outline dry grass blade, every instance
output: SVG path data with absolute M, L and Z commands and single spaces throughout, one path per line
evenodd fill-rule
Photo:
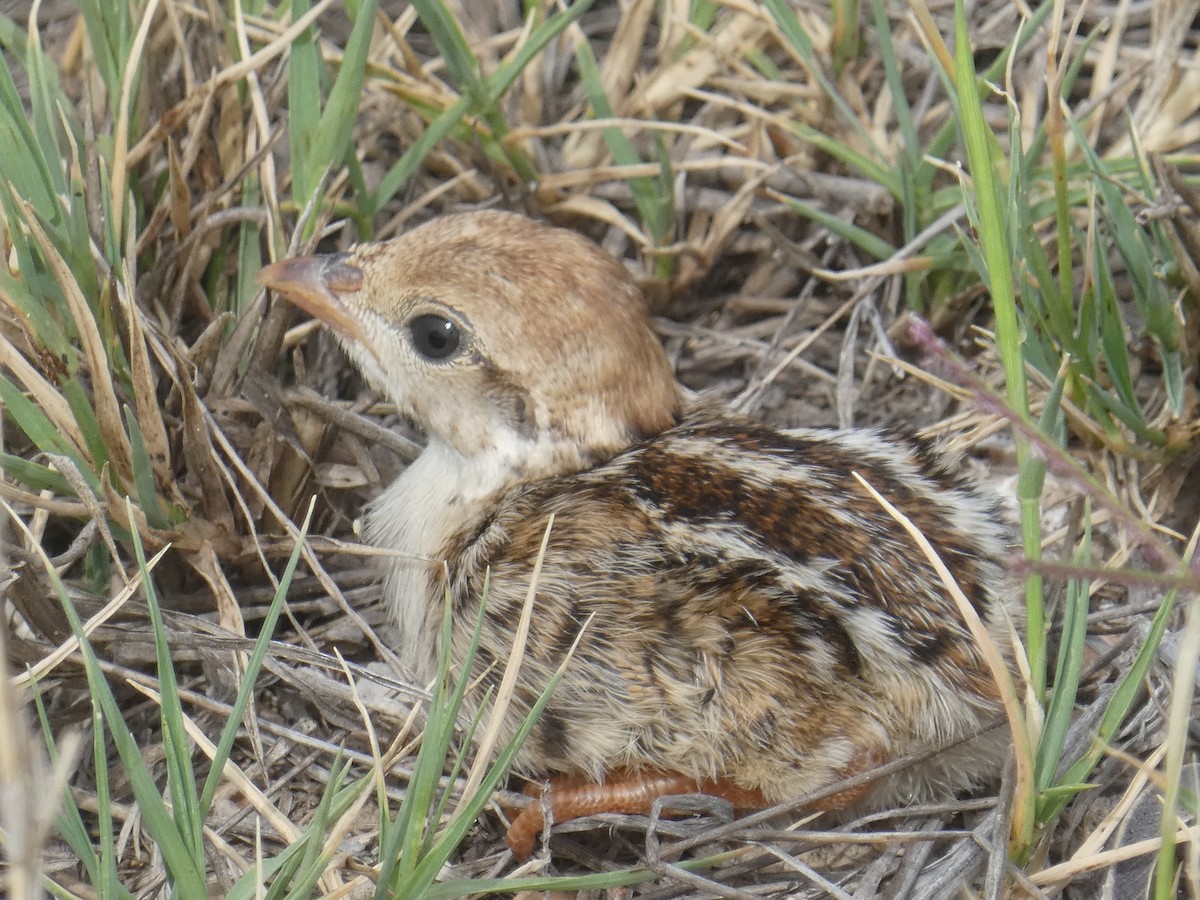
M 71 637 L 47 654 L 30 670 L 13 678 L 13 686 L 24 687 L 44 678 L 63 662 L 79 652 L 79 643 L 77 638 Z M 84 623 L 84 633 L 89 637 L 115 615 L 141 588 L 140 576 L 136 576 L 110 599 L 103 608 Z M 166 552 L 165 548 L 148 562 L 147 568 L 151 570 L 159 563 Z M 8 504 L 1 501 L 11 517 L 17 515 Z
M 227 760 L 221 774 L 246 800 L 253 809 L 288 843 L 298 840 L 302 833 L 300 828 L 264 794 L 240 768 L 231 761 Z M 217 749 L 204 732 L 190 717 L 184 717 L 184 724 L 189 736 L 203 753 L 211 759 L 215 757 Z M 159 692 L 147 684 L 131 680 L 130 686 L 156 704 L 162 701 Z
M 918 527 L 859 474 L 854 472 L 855 477 L 888 514 L 894 518 L 917 544 L 937 573 L 947 593 L 952 597 L 987 663 L 1003 705 L 1016 748 L 1017 791 L 1033 794 L 1033 775 L 1030 765 L 1032 758 L 1032 743 L 1023 703 L 1003 655 L 985 626 L 971 601 L 964 593 L 935 549 Z
M 95 405 L 97 421 L 117 477 L 124 483 L 132 482 L 133 470 L 129 441 L 124 429 L 108 357 L 95 315 L 66 262 L 40 225 L 36 211 L 30 204 L 22 202 L 26 226 L 34 236 L 57 283 L 63 292 L 74 320 L 88 365 L 88 373 L 93 382 L 93 401 Z
M 174 503 L 182 505 L 183 501 L 171 473 L 171 452 L 167 426 L 158 399 L 157 378 L 148 349 L 145 324 L 128 291 L 119 283 L 115 289 L 125 315 L 129 330 L 129 342 L 130 374 L 137 424 L 154 470 L 156 488 L 166 493 Z M 132 272 L 126 268 L 124 284 L 134 283 Z
M 45 896 L 43 888 L 46 870 L 45 852 L 62 796 L 78 763 L 82 746 L 81 734 L 72 730 L 61 737 L 54 766 L 50 766 L 43 747 L 28 719 L 29 705 L 20 694 L 18 680 L 9 678 L 6 661 L 0 672 L 0 732 L 6 736 L 0 743 L 0 823 L 7 876 L 7 895 L 15 900 L 35 900 Z M 0 662 L 8 659 L 8 623 L 0 620 Z
M 497 691 L 487 724 L 479 738 L 475 759 L 459 803 L 460 809 L 471 801 L 491 762 L 492 753 L 501 735 L 501 727 L 517 685 L 530 627 L 537 589 L 546 552 L 553 529 L 554 519 L 552 514 L 548 520 L 531 577 L 530 583 L 513 638 L 512 652 Z
M 323 135 L 329 158 L 312 158 L 300 121 L 319 118 L 352 53 L 358 3 L 134 3 L 119 16 L 99 0 L 0 1 L 0 133 L 12 136 L 0 177 L 0 385 L 4 398 L 0 493 L 32 560 L 46 558 L 67 583 L 108 679 L 142 686 L 121 696 L 130 734 L 153 734 L 155 646 L 132 560 L 133 535 L 160 551 L 151 561 L 201 767 L 224 720 L 310 495 L 318 511 L 305 564 L 225 771 L 231 782 L 205 832 L 197 895 L 261 891 L 352 895 L 377 863 L 382 810 L 395 809 L 411 783 L 426 695 L 407 679 L 392 649 L 399 643 L 356 529 L 365 504 L 416 455 L 421 437 L 352 375 L 333 343 L 309 325 L 294 327 L 251 286 L 257 266 L 311 243 L 322 253 L 395 233 L 437 213 L 491 204 L 586 232 L 638 274 L 681 383 L 781 427 L 856 422 L 935 434 L 1002 492 L 1012 494 L 1013 428 L 1048 461 L 1044 489 L 1025 506 L 1041 523 L 1043 560 L 1014 565 L 1043 579 L 1046 643 L 1025 673 L 1034 689 L 1002 688 L 1019 740 L 1037 743 L 1069 596 L 1082 603 L 1086 629 L 1060 764 L 1035 806 L 1040 844 L 1028 859 L 1006 860 L 1004 797 L 870 818 L 817 834 L 762 830 L 766 816 L 726 824 L 624 821 L 658 843 L 659 885 L 629 886 L 631 896 L 960 896 L 963 891 L 1094 894 L 1119 861 L 1158 852 L 1161 882 L 1200 856 L 1187 786 L 1173 777 L 1196 751 L 1195 622 L 1162 600 L 1199 577 L 1182 562 L 1196 521 L 1198 344 L 1200 112 L 1195 0 L 1165 4 L 1048 0 L 1017 12 L 1004 0 L 965 3 L 966 41 L 954 41 L 954 3 L 653 2 L 499 5 L 472 0 L 379 5 L 365 33 L 357 116 Z M 53 890 L 148 896 L 163 889 L 163 858 L 120 766 L 98 750 L 70 779 L 78 829 L 3 828 L 47 859 L 0 870 L 0 893 Z M 48 587 L 11 561 L 20 583 L 1 594 L 12 678 L 0 700 L 0 734 L 15 722 L 29 740 L 24 689 L 43 689 L 48 733 L 67 733 L 91 704 L 61 612 L 38 606 Z M 989 387 L 1001 384 L 990 279 L 981 275 L 977 183 L 965 178 L 958 100 L 974 82 L 1011 253 L 1029 415 L 1006 409 Z M 643 850 L 588 826 L 561 830 L 528 889 L 611 889 Z M 493 823 L 484 820 L 429 884 L 436 897 L 502 888 L 512 874 Z M 0 785 L 58 794 L 63 773 L 0 753 Z M 1181 812 L 1156 843 L 1127 836 L 1136 810 L 1179 794 Z M 476 789 L 495 750 L 502 695 L 464 784 L 434 772 L 437 792 Z M 942 350 L 904 340 L 909 309 L 931 321 Z M 179 774 L 153 740 L 140 753 L 161 785 Z M 283 854 L 330 860 L 289 886 Z M 763 843 L 680 863 L 681 854 L 722 841 Z M 308 79 L 310 108 L 293 108 L 292 79 Z M 1076 554 L 1089 527 L 1097 564 Z M 1005 787 L 1028 791 L 1024 768 Z M 551 34 L 566 9 L 579 19 Z
M 125 233 L 124 224 L 128 198 L 126 192 L 128 174 L 127 153 L 129 133 L 129 120 L 133 99 L 134 83 L 138 73 L 138 62 L 142 57 L 148 34 L 159 5 L 158 0 L 148 0 L 127 58 L 128 63 L 123 74 L 120 96 L 118 100 L 118 112 L 114 130 L 115 144 L 111 177 L 111 198 L 110 207 L 112 218 L 111 228 L 114 234 L 121 235 Z
M 87 454 L 86 443 L 68 403 L 59 388 L 28 362 L 24 355 L 18 351 L 5 335 L 0 335 L 0 363 L 19 383 L 57 429 L 59 434 L 66 438 L 81 457 Z

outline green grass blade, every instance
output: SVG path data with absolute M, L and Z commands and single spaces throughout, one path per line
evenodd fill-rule
M 397 890 L 397 896 L 406 896 L 418 863 L 418 857 L 429 823 L 427 818 L 436 788 L 442 772 L 458 709 L 448 702 L 447 694 L 450 648 L 450 603 L 447 597 L 439 654 L 439 669 L 415 767 L 395 821 L 381 840 L 381 862 L 376 897 L 382 899 L 389 884 Z M 469 667 L 464 665 L 460 678 L 469 677 Z
M 60 808 L 56 817 L 57 832 L 72 850 L 86 871 L 92 885 L 99 885 L 101 878 L 101 864 L 92 841 L 91 834 L 84 822 L 72 792 L 69 787 L 64 790 Z M 42 694 L 35 681 L 33 685 L 32 698 L 42 732 L 42 736 L 51 765 L 57 764 L 59 757 L 58 743 L 55 738 L 49 716 L 44 704 Z
M 320 61 L 315 29 L 311 26 L 301 32 L 291 44 L 288 57 L 288 131 L 291 159 L 292 193 L 298 205 L 303 208 L 308 202 L 323 169 L 315 160 L 314 147 L 321 109 L 320 83 Z M 292 0 L 292 19 L 302 17 L 310 7 L 309 0 Z
M 97 0 L 80 0 L 78 5 L 86 23 L 89 40 L 100 75 L 110 97 L 115 101 L 120 94 L 122 73 L 126 51 L 132 37 L 132 27 L 129 17 L 129 7 L 125 4 L 103 5 Z
M 397 896 L 419 896 L 414 879 L 423 851 L 428 852 L 437 820 L 431 813 L 433 797 L 443 771 L 457 720 L 471 677 L 471 672 L 486 614 L 486 603 L 491 573 L 485 575 L 483 594 L 473 632 L 464 658 L 459 665 L 459 674 L 451 686 L 449 675 L 452 643 L 452 602 L 447 591 L 439 647 L 438 670 L 418 757 L 408 788 L 394 823 L 384 826 L 384 837 L 381 841 L 383 863 L 379 870 L 377 898 L 389 884 L 398 892 Z
M 421 892 L 420 896 L 427 896 L 438 874 L 455 849 L 460 845 L 490 799 L 492 792 L 507 773 L 517 753 L 532 731 L 561 678 L 561 671 L 554 675 L 511 741 L 504 746 L 480 783 L 476 793 L 439 837 L 438 841 L 413 873 L 413 883 Z
M 1121 447 L 1127 441 L 1112 424 L 1114 418 L 1139 437 L 1155 446 L 1161 446 L 1165 443 L 1166 437 L 1163 431 L 1148 426 L 1140 411 L 1129 407 L 1102 386 L 1089 381 L 1086 386 L 1089 401 L 1088 412 L 1096 423 L 1106 428 L 1115 446 Z
M 329 830 L 333 815 L 334 798 L 344 783 L 351 764 L 338 755 L 331 765 L 329 779 L 322 793 L 306 831 L 303 851 L 300 855 L 300 863 L 287 885 L 288 889 L 282 896 L 291 900 L 299 900 L 310 897 L 314 888 L 327 867 L 335 848 L 326 849 L 323 838 Z
M 418 138 L 403 154 L 380 181 L 376 189 L 372 204 L 372 213 L 377 213 L 409 180 L 418 169 L 430 151 L 448 135 L 468 114 L 472 106 L 471 97 L 462 96 L 431 121 Z
M 106 731 L 102 709 L 93 694 L 92 732 L 93 736 L 93 760 L 97 806 L 97 826 L 100 840 L 99 869 L 97 887 L 102 895 L 110 895 L 115 892 L 119 884 L 117 876 L 117 861 L 109 784 L 109 765 L 105 735 Z
M 1053 687 L 1036 756 L 1037 790 L 1044 791 L 1053 785 L 1063 746 L 1074 715 L 1086 636 L 1089 599 L 1089 583 L 1079 579 L 1071 579 L 1067 586 L 1062 632 Z M 1085 504 L 1083 538 L 1075 559 L 1076 565 L 1087 566 L 1091 564 L 1091 502 Z
M 202 817 L 207 817 L 222 777 L 222 771 L 231 751 L 253 692 L 256 681 L 270 647 L 271 639 L 283 610 L 285 599 L 295 575 L 309 528 L 315 503 L 310 502 L 294 546 L 265 617 L 243 673 L 239 690 L 219 739 L 210 770 L 200 795 L 199 810 Z
M 262 860 L 260 868 L 252 868 L 236 881 L 224 896 L 226 900 L 264 900 L 271 893 L 261 891 L 261 885 L 270 882 L 274 879 L 274 883 L 286 883 L 291 879 L 299 865 L 303 848 L 303 842 L 295 842 L 290 845 L 278 856 Z
M 30 97 L 29 112 L 33 132 L 36 136 L 36 150 L 32 145 L 28 149 L 39 153 L 50 178 L 58 192 L 55 201 L 38 210 L 57 226 L 63 221 L 62 205 L 57 199 L 69 189 L 68 176 L 58 163 L 63 155 L 58 139 L 58 133 L 63 124 L 62 117 L 74 108 L 62 96 L 56 65 L 42 50 L 37 33 L 31 28 L 27 46 L 26 67 Z
M 1066 785 L 1084 783 L 1109 744 L 1124 723 L 1143 688 L 1143 680 L 1158 652 L 1158 648 L 1177 599 L 1177 591 L 1171 589 L 1155 614 L 1146 638 L 1128 671 L 1122 676 L 1106 707 L 1091 747 L 1069 769 L 1060 782 Z M 1048 805 L 1041 812 L 1044 821 L 1061 812 L 1069 797 L 1063 797 Z
M 1065 378 L 1060 375 L 1055 379 L 1046 395 L 1043 405 L 1043 411 L 1038 423 L 1038 427 L 1041 432 L 1058 446 L 1065 446 L 1067 441 L 1067 430 L 1062 400 L 1065 387 Z
M 91 401 L 79 376 L 71 376 L 61 383 L 61 395 L 66 399 L 90 456 L 89 470 L 100 473 L 109 462 L 109 452 Z
M 858 57 L 862 43 L 859 19 L 859 0 L 834 0 L 831 4 L 833 39 L 833 70 L 835 77 L 840 77 L 847 65 Z
M 1108 374 L 1121 401 L 1130 411 L 1141 412 L 1135 394 L 1129 358 L 1126 327 L 1119 308 L 1113 276 L 1106 253 L 1095 253 L 1093 259 L 1093 273 L 1097 326 L 1091 333 L 1098 333 Z
M 376 0 L 362 0 L 355 16 L 353 28 L 344 50 L 341 64 L 313 137 L 310 175 L 316 182 L 326 170 L 346 158 L 354 136 L 353 124 L 357 117 L 363 86 L 376 10 Z
M 785 199 L 788 205 L 800 215 L 820 225 L 877 260 L 889 259 L 895 255 L 897 248 L 872 233 L 836 215 L 827 212 L 812 204 L 789 197 Z
M 785 0 L 765 0 L 764 4 L 787 41 L 805 63 L 810 75 L 819 85 L 838 111 L 842 119 L 858 136 L 865 146 L 875 148 L 872 136 L 866 132 L 856 114 L 824 72 L 824 67 L 816 57 L 811 39 L 801 26 L 794 7 Z
M 442 0 L 412 0 L 412 4 L 420 19 L 434 41 L 447 68 L 451 80 L 461 91 L 480 99 L 481 75 L 478 60 L 471 49 L 453 13 Z
M 993 147 L 995 138 L 984 120 L 962 0 L 955 0 L 955 99 L 972 180 L 974 200 L 978 217 L 978 235 L 985 266 L 983 276 L 991 292 L 996 321 L 996 339 L 1005 374 L 1008 405 L 1025 419 L 1030 415 L 1012 270 L 1013 257 L 1002 205 L 1003 194 L 997 181 Z M 1040 499 L 1045 466 L 1031 454 L 1027 441 L 1017 437 L 1018 485 L 1023 545 L 1027 557 L 1036 560 L 1041 554 Z M 1032 575 L 1026 582 L 1026 601 L 1028 622 L 1027 647 L 1035 697 L 1042 698 L 1045 690 L 1045 624 L 1041 578 Z M 1018 746 L 1018 790 L 1014 801 L 1013 834 L 1020 847 L 1029 847 L 1033 839 L 1035 822 L 1034 797 L 1031 768 L 1033 747 Z
M 897 183 L 903 244 L 907 244 L 915 239 L 930 208 L 929 188 L 932 180 L 932 166 L 923 159 L 918 129 L 907 96 L 883 0 L 872 0 L 871 7 L 878 44 L 878 49 L 901 137 L 901 152 L 894 168 Z M 906 305 L 911 309 L 920 309 L 923 305 L 920 291 L 921 277 L 914 273 L 905 276 Z
M 68 482 L 57 472 L 50 468 L 7 453 L 0 453 L 0 467 L 7 476 L 35 491 L 48 490 L 59 496 L 68 496 L 72 494 L 72 490 Z
M 810 143 L 819 150 L 829 154 L 849 168 L 857 171 L 866 179 L 878 183 L 896 198 L 901 199 L 903 195 L 902 187 L 898 176 L 891 168 L 818 131 L 800 122 L 792 122 L 791 126 L 794 133 L 803 140 Z
M 1012 254 L 1008 242 L 1009 229 L 1003 215 L 1002 192 L 996 178 L 995 139 L 986 123 L 975 84 L 976 76 L 970 51 L 970 43 L 961 9 L 961 0 L 956 0 L 956 95 L 978 216 L 979 240 L 986 268 L 984 273 L 995 308 L 998 347 L 1006 376 L 1007 399 L 1012 408 L 1026 415 L 1029 408 L 1020 347 L 1020 331 L 1011 266 Z
M 167 530 L 174 524 L 173 517 L 163 504 L 157 489 L 153 467 L 141 430 L 131 409 L 126 405 L 123 410 L 125 417 L 131 452 L 131 459 L 133 470 L 133 486 L 138 505 L 146 516 L 147 525 L 157 530 Z
M 19 232 L 9 231 L 20 274 L 19 279 L 12 276 L 4 267 L 0 267 L 0 301 L 28 320 L 33 339 L 54 356 L 63 361 L 68 371 L 75 371 L 79 352 L 64 329 L 56 314 L 66 306 L 56 284 L 42 271 L 28 239 Z M 20 215 L 12 204 L 9 192 L 0 188 L 0 216 L 8 221 L 20 221 Z
M 1056 347 L 1047 346 L 1055 342 L 1067 351 L 1079 365 L 1090 366 L 1090 356 L 1079 349 L 1076 337 L 1073 292 L 1063 293 L 1037 231 L 1035 213 L 1026 200 L 1031 190 L 1027 180 L 1031 176 L 1023 167 L 1023 163 L 1014 160 L 1011 208 L 1016 212 L 1017 224 L 1014 233 L 1014 244 L 1018 248 L 1026 270 L 1022 292 L 1023 310 L 1040 320 L 1031 338 L 1039 340 L 1047 350 L 1053 353 L 1054 361 L 1053 368 L 1042 370 L 1049 377 L 1054 377 L 1062 354 Z M 1013 132 L 1020 128 L 1015 122 Z M 1054 342 L 1046 340 L 1051 335 Z
M 668 166 L 665 178 L 633 177 L 627 180 L 642 222 L 657 244 L 666 241 L 674 222 L 673 187 Z M 595 116 L 600 119 L 614 119 L 614 112 L 604 90 L 597 62 L 589 44 L 581 42 L 577 45 L 575 57 L 582 83 Z M 621 129 L 616 127 L 605 127 L 601 132 L 615 164 L 619 166 L 636 166 L 643 161 Z
M 463 96 L 433 119 L 417 141 L 408 149 L 378 183 L 371 205 L 372 213 L 377 212 L 406 184 L 432 149 L 475 108 L 473 97 Z M 580 17 L 595 0 L 576 0 L 569 7 L 535 28 L 519 51 L 503 62 L 486 81 L 486 101 L 493 105 L 503 95 L 532 59 L 549 43 Z
M 7 413 L 22 432 L 42 452 L 69 457 L 75 463 L 92 489 L 100 495 L 100 482 L 73 446 L 67 441 L 44 413 L 33 403 L 4 375 L 0 373 L 0 400 Z
M 545 49 L 548 44 L 560 35 L 592 6 L 594 0 L 577 0 L 564 10 L 543 22 L 532 30 L 528 38 L 514 54 L 502 62 L 487 79 L 485 84 L 487 101 L 491 104 L 497 103 L 529 63 Z
M 184 716 L 178 685 L 157 593 L 148 566 L 140 536 L 135 529 L 130 535 L 149 615 L 154 640 L 164 756 L 168 774 L 168 785 L 177 832 L 187 847 L 187 852 L 195 863 L 202 861 L 204 857 L 203 817 L 200 812 L 196 788 L 196 777 L 191 757 L 192 747 L 184 725 Z M 130 521 L 134 521 L 132 502 L 127 500 L 127 514 Z
M 636 868 L 579 876 L 453 880 L 431 886 L 422 896 L 422 900 L 454 900 L 458 898 L 486 895 L 494 892 L 505 895 L 526 891 L 544 892 L 569 891 L 601 891 L 611 888 L 620 888 L 660 880 L 661 874 L 642 868 Z M 675 865 L 684 870 L 702 869 L 709 860 L 687 860 Z
M 56 191 L 62 179 L 59 170 L 47 164 L 47 160 L 29 123 L 28 113 L 17 91 L 5 55 L 0 66 L 0 138 L 6 150 L 4 177 L 16 190 L 17 194 L 48 214 L 57 206 Z
M 201 867 L 203 856 L 197 857 L 189 850 L 189 843 L 177 826 L 163 799 L 160 789 L 141 756 L 139 748 L 123 716 L 64 584 L 53 567 L 47 565 L 46 572 L 68 619 L 73 633 L 79 643 L 91 696 L 118 752 L 146 828 L 162 853 L 164 863 L 180 900 L 208 900 L 208 892 Z M 22 521 L 15 520 L 28 539 L 33 539 Z M 97 741 L 102 731 L 97 721 Z M 98 766 L 104 766 L 104 759 L 97 759 Z
M 1160 835 L 1161 843 L 1157 855 L 1154 888 L 1156 900 L 1170 900 L 1177 895 L 1176 873 L 1179 868 L 1174 839 L 1180 825 L 1180 812 L 1189 812 L 1194 822 L 1196 815 L 1196 797 L 1182 782 L 1185 760 L 1195 760 L 1195 746 L 1190 738 L 1193 722 L 1197 667 L 1200 662 L 1200 592 L 1193 591 L 1188 599 L 1184 625 L 1177 648 L 1178 655 L 1173 667 L 1171 695 L 1166 718 L 1167 734 L 1165 743 L 1166 749 L 1161 769 L 1163 777 Z M 1179 567 L 1182 574 L 1194 574 L 1191 565 L 1196 547 L 1195 532 Z M 1194 767 L 1190 780 L 1196 780 Z
M 233 305 L 239 314 L 249 309 L 257 292 L 261 289 L 254 280 L 262 266 L 262 228 L 257 222 L 245 222 L 239 227 L 236 237 L 236 251 L 239 262 L 236 281 L 233 288 Z M 248 176 L 244 182 L 243 191 L 244 203 L 253 204 L 261 202 L 261 189 L 257 176 Z
M 1178 415 L 1182 413 L 1184 396 L 1181 392 L 1183 379 L 1180 351 L 1180 328 L 1173 301 L 1160 277 L 1148 235 L 1135 219 L 1116 182 L 1113 174 L 1090 146 L 1076 123 L 1071 121 L 1074 133 L 1094 175 L 1096 187 L 1109 220 L 1113 239 L 1130 279 L 1133 297 L 1143 320 L 1143 327 L 1159 347 L 1164 371 L 1164 382 L 1172 409 Z

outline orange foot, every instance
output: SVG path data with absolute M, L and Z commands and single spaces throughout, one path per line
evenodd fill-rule
M 648 772 L 617 772 L 602 784 L 596 784 L 575 778 L 558 776 L 550 779 L 544 790 L 537 784 L 527 791 L 541 800 L 526 805 L 509 826 L 505 840 L 517 860 L 523 862 L 531 855 L 545 823 L 545 811 L 548 807 L 553 822 L 560 822 L 601 813 L 649 814 L 655 801 L 660 798 L 688 794 L 703 794 L 726 799 L 739 811 L 762 809 L 770 805 L 758 790 L 742 787 L 725 778 L 714 780 L 697 780 L 678 773 Z M 814 802 L 809 808 L 818 811 L 830 811 L 844 808 L 857 802 L 871 789 L 868 783 Z

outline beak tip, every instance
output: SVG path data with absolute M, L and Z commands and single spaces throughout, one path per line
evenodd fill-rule
M 355 339 L 362 339 L 362 326 L 359 318 L 338 299 L 340 294 L 360 289 L 362 285 L 362 271 L 344 262 L 341 257 L 319 256 L 309 256 L 284 259 L 263 267 L 256 275 L 256 284 L 270 290 L 329 325 L 337 332 Z
M 274 290 L 280 281 L 282 262 L 275 262 L 267 265 L 261 268 L 255 277 L 256 284 L 260 287 Z

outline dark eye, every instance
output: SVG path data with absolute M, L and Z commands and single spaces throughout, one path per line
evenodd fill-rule
M 449 319 L 436 315 L 428 314 L 415 317 L 409 323 L 414 349 L 425 358 L 433 360 L 443 360 L 455 354 L 459 349 L 462 342 L 462 334 L 458 325 Z

